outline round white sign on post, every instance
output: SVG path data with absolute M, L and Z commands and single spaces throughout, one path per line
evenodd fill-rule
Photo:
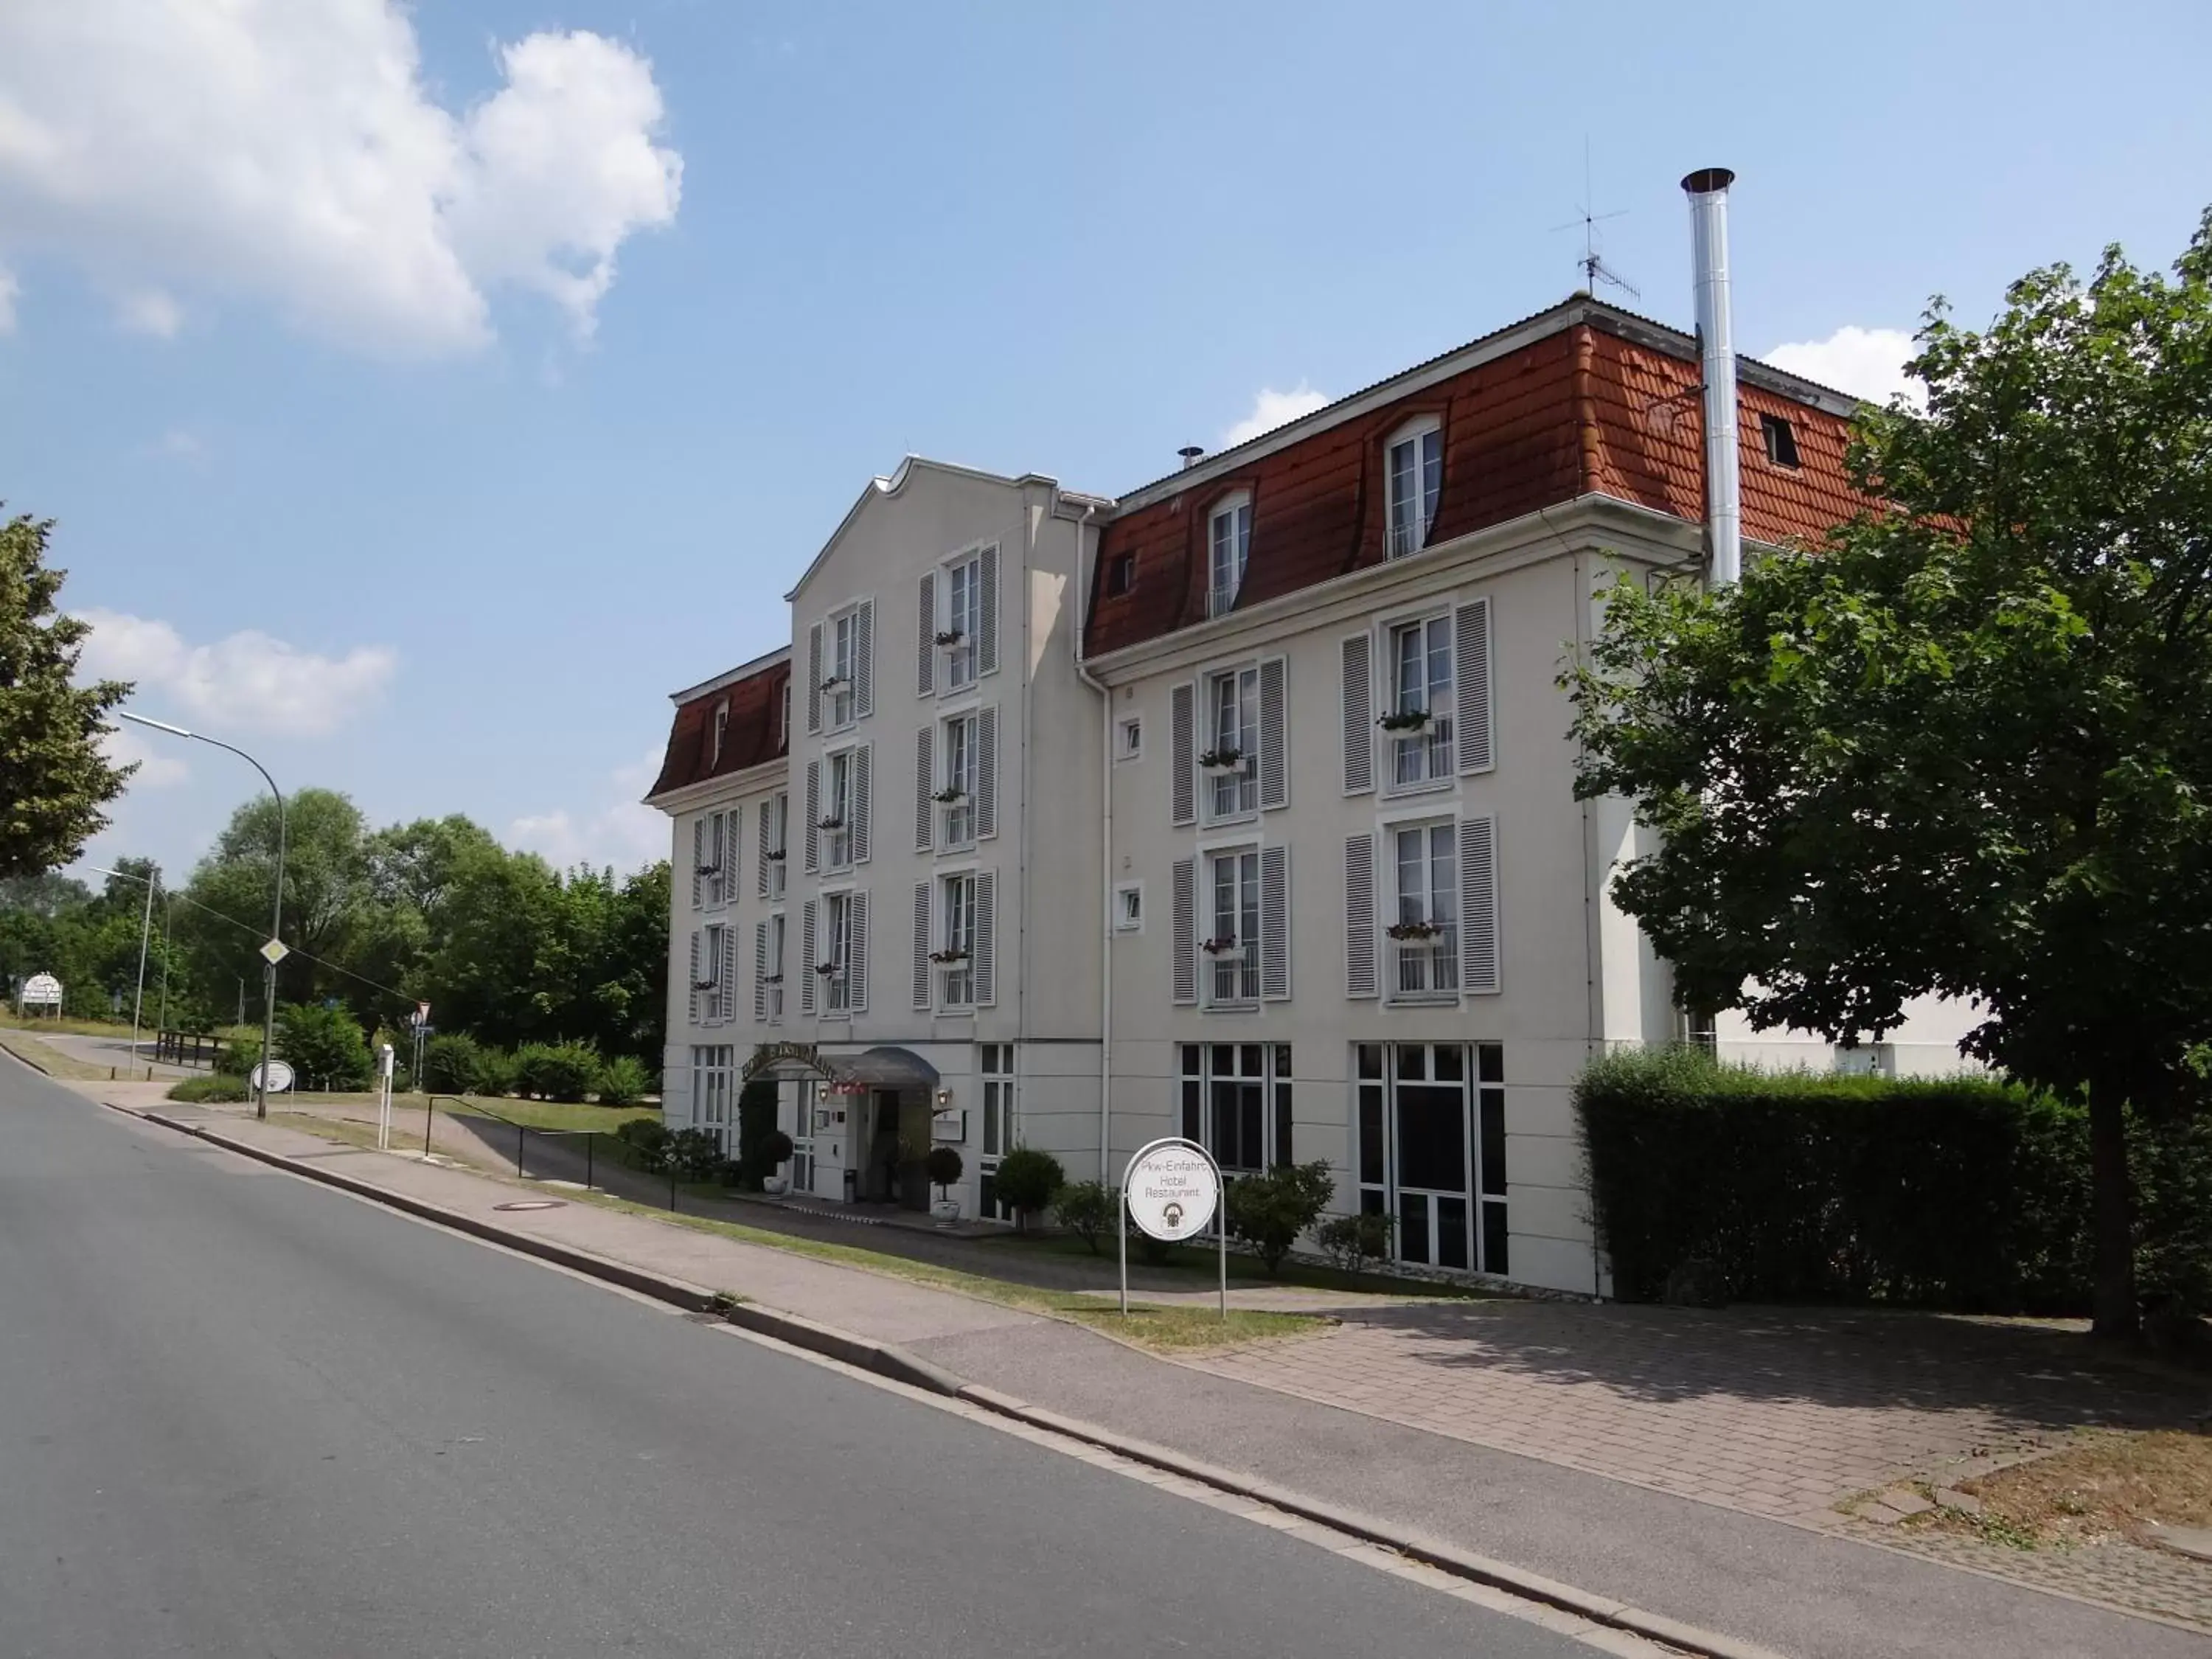
M 1211 1159 L 1203 1152 L 1186 1142 L 1167 1142 L 1150 1147 L 1132 1162 L 1127 1175 L 1125 1187 L 1130 1219 L 1146 1234 L 1164 1242 L 1177 1242 L 1198 1236 L 1210 1225 L 1220 1200 L 1220 1179 Z
M 295 1080 L 294 1072 L 288 1063 L 280 1059 L 262 1064 L 257 1063 L 249 1075 L 249 1084 L 257 1091 L 262 1090 L 264 1070 L 267 1074 L 266 1088 L 268 1092 L 282 1092 L 290 1090 Z
M 21 1001 L 26 1006 L 59 1006 L 63 1000 L 63 988 L 60 981 L 51 974 L 40 973 L 29 977 L 21 987 Z

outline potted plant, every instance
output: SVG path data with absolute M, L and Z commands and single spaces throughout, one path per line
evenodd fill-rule
M 1210 938 L 1200 942 L 1200 949 L 1218 962 L 1237 963 L 1243 960 L 1243 951 L 1238 941 L 1232 936 Z
M 1403 921 L 1391 925 L 1385 930 L 1389 937 L 1400 942 L 1414 942 L 1432 940 L 1441 935 L 1443 929 L 1439 924 L 1428 921 L 1416 919 Z
M 772 1196 L 783 1196 L 790 1191 L 790 1177 L 780 1171 L 793 1156 L 794 1147 L 791 1136 L 777 1128 L 763 1138 L 758 1151 L 759 1158 L 770 1172 L 762 1177 L 763 1192 Z
M 951 785 L 935 792 L 932 799 L 942 804 L 952 804 L 964 799 L 966 792 L 957 785 Z
M 847 687 L 850 683 L 848 677 L 833 673 L 822 681 L 820 689 L 825 692 L 834 692 Z
M 815 969 L 817 975 L 825 977 L 834 975 L 838 971 L 837 964 L 834 962 L 824 962 L 817 964 Z
M 1425 728 L 1431 718 L 1431 712 L 1425 708 L 1407 708 L 1384 713 L 1376 722 L 1385 731 L 1395 732 L 1413 732 Z
M 960 1217 L 960 1203 L 950 1196 L 948 1188 L 960 1179 L 965 1165 L 958 1150 L 950 1145 L 933 1146 L 924 1158 L 924 1170 L 928 1179 L 939 1188 L 939 1198 L 932 1206 L 932 1213 L 939 1227 L 951 1227 Z
M 956 948 L 935 951 L 930 953 L 929 960 L 933 963 L 942 965 L 969 960 L 969 951 Z
M 845 823 L 844 817 L 841 814 L 834 813 L 826 816 L 817 821 L 817 828 L 825 831 L 835 831 L 843 829 Z
M 1233 772 L 1241 767 L 1245 758 L 1245 751 L 1235 745 L 1220 745 L 1204 751 L 1198 758 L 1201 769 L 1209 773 L 1224 773 Z
M 954 627 L 937 631 L 933 635 L 934 642 L 939 647 L 950 647 L 957 644 L 965 637 L 963 629 Z

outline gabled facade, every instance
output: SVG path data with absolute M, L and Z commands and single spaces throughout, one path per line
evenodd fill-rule
M 1018 1141 L 1054 1151 L 1075 1177 L 1109 1178 L 1146 1139 L 1176 1132 L 1205 1142 L 1231 1174 L 1325 1158 L 1337 1171 L 1337 1208 L 1389 1213 L 1404 1261 L 1602 1294 L 1607 1273 L 1589 1233 L 1568 1097 L 1572 1078 L 1603 1047 L 1684 1036 L 1665 966 L 1607 896 L 1611 870 L 1637 848 L 1626 803 L 1577 801 L 1559 668 L 1595 632 L 1612 581 L 1695 579 L 1705 562 L 1699 362 L 1692 338 L 1582 295 L 1113 501 L 915 460 L 869 489 L 793 592 L 793 661 L 751 666 L 728 690 L 782 673 L 793 689 L 789 747 L 713 781 L 656 791 L 675 814 L 680 935 L 685 853 L 713 861 L 684 811 L 787 801 L 787 878 L 766 921 L 782 942 L 777 1012 L 725 1020 L 732 1071 L 767 1038 L 806 1044 L 782 1059 L 786 1121 L 803 1146 L 793 1180 L 819 1198 L 915 1197 L 919 1155 L 934 1139 L 963 1151 L 965 1213 L 988 1212 L 995 1159 Z M 1816 538 L 1856 506 L 1842 465 L 1851 399 L 1747 361 L 1739 366 L 1744 530 L 1756 542 Z M 1936 1008 L 1869 1060 L 1948 1069 L 1960 1020 Z M 715 1125 L 714 1088 L 681 1088 L 706 1028 L 672 1036 L 670 1116 Z M 680 702 L 672 757 L 699 724 L 718 683 Z M 1759 1056 L 1838 1063 L 1809 1039 L 1761 1042 Z

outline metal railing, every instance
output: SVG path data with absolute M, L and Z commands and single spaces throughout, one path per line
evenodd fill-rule
M 163 1029 L 156 1033 L 155 1060 L 186 1067 L 204 1066 L 212 1070 L 220 1056 L 223 1040 L 210 1035 Z

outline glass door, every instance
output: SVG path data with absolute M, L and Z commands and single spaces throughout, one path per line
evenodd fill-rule
M 1463 1049 L 1457 1045 L 1399 1045 L 1395 1053 L 1392 1128 L 1397 1215 L 1396 1252 L 1400 1260 L 1418 1265 L 1466 1269 L 1474 1264 L 1470 1226 L 1474 1187 Z

